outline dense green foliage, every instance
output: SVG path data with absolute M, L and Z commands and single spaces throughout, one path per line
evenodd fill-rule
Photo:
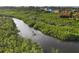
M 69 40 L 67 41 L 71 40 L 74 41 L 75 39 L 75 41 L 78 40 L 79 40 L 79 26 L 78 28 L 79 24 L 79 20 L 72 19 L 66 18 L 60 18 L 57 16 L 59 15 L 54 13 L 50 12 L 52 13 L 46 12 L 45 11 L 38 9 L 40 8 L 16 8 L 18 9 L 13 9 L 9 10 L 11 9 L 0 10 L 0 14 L 4 14 L 16 17 L 22 20 L 30 26 L 35 28 L 36 29 L 40 30 L 41 31 L 45 34 L 55 37 L 61 40 Z
M 21 37 L 17 34 L 18 32 L 18 30 L 17 30 L 15 25 L 12 19 L 8 17 L 0 17 L 0 53 L 7 53 L 5 52 L 10 53 L 25 53 L 25 52 L 29 53 L 33 52 L 34 53 L 38 52 L 36 53 L 42 52 L 43 52 L 43 51 L 38 44 L 37 44 L 33 42 L 29 39 L 25 39 Z

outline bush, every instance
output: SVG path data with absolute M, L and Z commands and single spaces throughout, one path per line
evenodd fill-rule
M 35 53 L 38 52 L 36 53 L 43 52 L 42 48 L 36 43 L 33 42 L 29 39 L 25 39 L 18 35 L 18 31 L 12 19 L 11 18 L 7 18 L 7 16 L 4 20 L 3 16 L 1 19 L 0 17 L 0 21 L 3 23 L 0 25 L 0 53 L 7 53 L 5 52 L 10 53 L 23 53 L 27 52 L 32 53 L 32 52 Z

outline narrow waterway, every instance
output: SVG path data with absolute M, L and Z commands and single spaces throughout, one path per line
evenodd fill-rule
M 41 32 L 30 27 L 21 20 L 19 19 L 13 18 L 14 23 L 15 23 L 18 30 L 20 31 L 19 34 L 20 35 L 25 38 L 31 39 L 35 42 L 36 42 L 43 48 L 44 52 L 51 52 L 51 49 L 54 48 L 58 49 L 60 53 L 61 52 L 67 52 L 65 53 L 70 52 L 70 53 L 74 52 L 77 53 L 75 52 L 79 52 L 79 42 L 64 42 L 55 38 L 45 35 Z

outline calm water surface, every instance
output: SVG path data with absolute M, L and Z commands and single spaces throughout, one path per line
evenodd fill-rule
M 19 34 L 20 35 L 25 38 L 32 39 L 33 41 L 38 43 L 44 50 L 44 52 L 51 52 L 51 49 L 54 48 L 59 49 L 59 52 L 67 52 L 65 53 L 71 52 L 69 53 L 76 52 L 74 53 L 79 52 L 79 42 L 64 42 L 52 37 L 45 35 L 41 32 L 30 27 L 21 20 L 19 19 L 13 18 L 14 23 L 15 23 L 18 30 L 20 31 Z

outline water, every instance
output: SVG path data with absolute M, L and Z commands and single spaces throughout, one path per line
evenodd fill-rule
M 76 53 L 79 52 L 79 42 L 64 42 L 55 38 L 45 35 L 41 32 L 30 27 L 21 20 L 14 18 L 13 19 L 14 23 L 15 23 L 18 30 L 20 31 L 19 34 L 20 35 L 25 38 L 32 39 L 33 41 L 38 43 L 44 50 L 44 52 L 51 52 L 51 49 L 54 48 L 59 49 L 59 52 L 63 52 L 70 53 L 68 52 L 72 53 Z

